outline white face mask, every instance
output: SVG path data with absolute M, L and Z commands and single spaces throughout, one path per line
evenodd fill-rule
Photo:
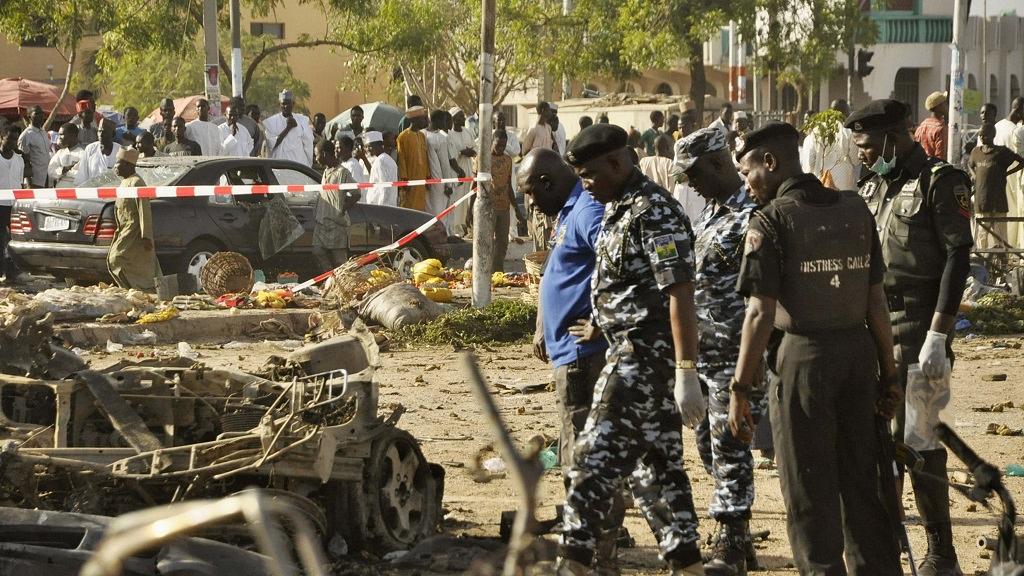
M 895 151 L 895 145 L 892 159 L 887 161 L 884 159 L 888 136 L 886 135 L 884 139 L 882 152 L 873 164 L 869 169 L 880 176 L 885 176 L 892 172 L 896 164 Z

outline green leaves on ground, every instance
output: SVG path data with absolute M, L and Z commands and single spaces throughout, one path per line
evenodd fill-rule
M 444 346 L 448 345 L 465 346 L 496 343 L 526 342 L 533 335 L 536 323 L 537 307 L 521 300 L 497 299 L 484 308 L 465 308 L 446 313 L 429 323 L 403 327 L 390 333 L 393 343 L 408 346 Z
M 967 312 L 966 318 L 972 323 L 968 331 L 972 333 L 988 335 L 1015 334 L 1024 334 L 1024 297 L 1001 292 L 992 292 L 978 298 L 974 306 Z

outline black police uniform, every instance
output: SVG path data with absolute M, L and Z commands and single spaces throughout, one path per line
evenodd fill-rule
M 935 312 L 956 315 L 969 271 L 970 248 L 973 244 L 970 222 L 970 181 L 967 174 L 942 160 L 928 156 L 916 143 L 909 153 L 897 159 L 893 171 L 885 176 L 870 173 L 859 182 L 860 194 L 876 219 L 886 265 L 885 286 L 893 329 L 896 361 L 899 367 L 901 384 L 905 389 L 908 366 L 916 363 Z M 929 553 L 924 564 L 932 563 L 935 553 L 946 559 L 947 569 L 937 570 L 921 565 L 926 574 L 957 574 L 956 557 L 953 550 L 947 485 L 930 477 L 946 478 L 947 453 L 944 449 L 921 452 L 925 460 L 923 475 L 911 474 L 916 502 L 928 535 Z M 883 130 L 906 120 L 906 105 L 890 100 L 874 101 L 850 117 L 845 125 L 856 133 Z M 905 417 L 902 408 L 897 415 L 895 439 L 903 442 Z M 953 360 L 951 334 L 946 343 L 948 357 Z
M 805 174 L 782 183 L 775 199 L 755 214 L 750 223 L 738 285 L 740 293 L 777 299 L 776 327 L 785 331 L 778 352 L 776 372 L 769 395 L 772 427 L 794 561 L 801 574 L 828 576 L 842 574 L 884 576 L 901 574 L 898 546 L 878 490 L 879 444 L 876 433 L 876 402 L 880 392 L 876 347 L 866 324 L 869 287 L 882 281 L 884 270 L 878 237 L 870 214 L 854 193 L 826 189 L 813 175 Z

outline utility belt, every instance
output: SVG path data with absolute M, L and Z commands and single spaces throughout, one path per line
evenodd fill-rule
M 938 300 L 939 293 L 931 287 L 911 287 L 909 294 L 907 290 L 899 291 L 886 289 L 886 297 L 890 313 L 910 311 L 921 311 L 930 313 L 933 312 Z

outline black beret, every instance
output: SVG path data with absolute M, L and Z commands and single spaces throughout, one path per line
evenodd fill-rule
M 573 166 L 579 166 L 609 152 L 626 148 L 628 136 L 626 131 L 620 127 L 612 124 L 598 123 L 583 129 L 571 142 L 565 155 L 567 162 Z
M 874 100 L 864 107 L 852 113 L 848 118 L 845 124 L 846 128 L 854 132 L 860 133 L 892 129 L 902 125 L 909 118 L 910 110 L 907 105 L 897 100 L 884 99 L 882 100 Z
M 738 145 L 735 155 L 737 162 L 746 154 L 769 141 L 778 140 L 791 140 L 793 145 L 796 146 L 799 139 L 799 132 L 791 125 L 784 122 L 772 121 L 760 128 L 747 133 L 743 138 L 742 144 Z

